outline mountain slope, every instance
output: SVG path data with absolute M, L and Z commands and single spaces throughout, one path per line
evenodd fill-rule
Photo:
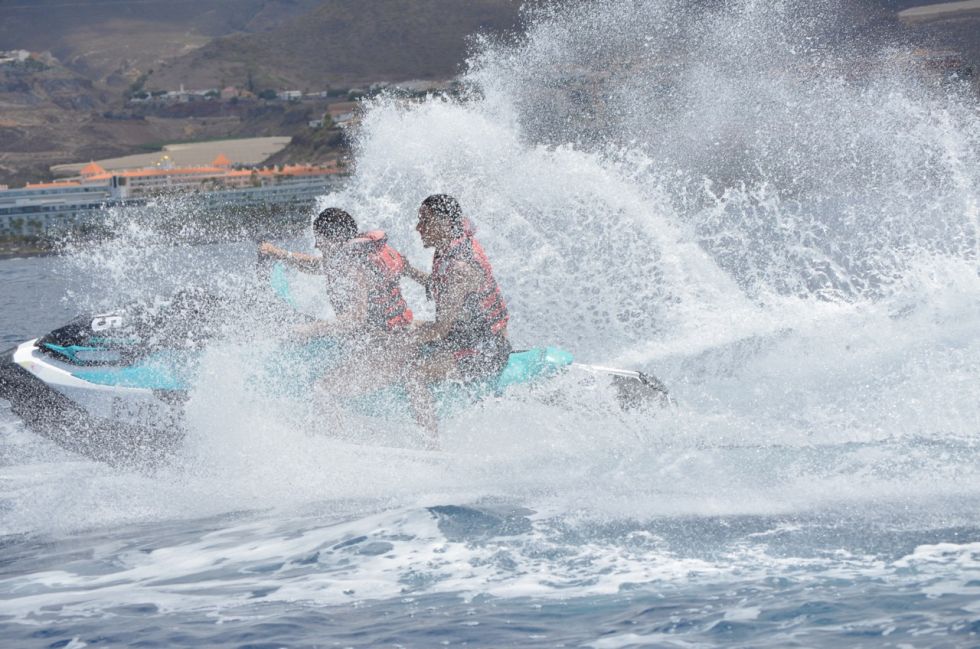
M 0 49 L 25 49 L 31 51 L 50 51 L 67 66 L 84 74 L 94 81 L 137 75 L 158 64 L 161 60 L 178 56 L 209 42 L 214 38 L 236 33 L 258 32 L 271 29 L 318 6 L 323 0 L 0 0 Z
M 458 73 L 466 53 L 466 40 L 469 35 L 482 31 L 498 33 L 515 29 L 520 21 L 519 2 L 515 0 L 333 0 L 323 3 L 311 12 L 264 33 L 224 37 L 182 57 L 157 71 L 148 82 L 148 87 L 159 88 L 173 87 L 179 80 L 189 87 L 212 87 L 231 84 L 247 85 L 251 77 L 253 86 L 280 88 L 290 87 L 315 89 L 330 85 L 345 86 L 380 80 L 398 81 L 417 78 L 444 79 Z

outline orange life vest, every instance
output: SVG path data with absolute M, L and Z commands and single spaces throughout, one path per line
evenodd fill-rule
M 390 331 L 410 325 L 413 319 L 413 315 L 402 295 L 399 284 L 399 280 L 405 268 L 405 259 L 388 243 L 386 233 L 380 229 L 360 234 L 350 241 L 348 245 L 357 258 L 363 260 L 363 267 L 367 269 L 371 275 L 372 283 L 369 299 L 369 321 Z
M 465 316 L 447 333 L 447 339 L 456 341 L 464 347 L 477 346 L 498 336 L 504 336 L 509 316 L 504 300 L 493 275 L 492 268 L 482 247 L 474 237 L 471 225 L 466 221 L 463 235 L 453 241 L 445 248 L 436 252 L 433 258 L 433 268 L 430 278 L 432 296 L 438 310 L 447 286 L 449 270 L 454 263 L 464 263 L 479 269 L 484 277 L 479 289 L 465 297 Z

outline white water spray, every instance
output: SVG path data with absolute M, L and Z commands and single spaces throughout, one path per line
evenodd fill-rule
M 980 188 L 980 114 L 964 87 L 934 82 L 909 59 L 900 41 L 858 47 L 841 19 L 842 3 L 736 2 L 710 8 L 679 1 L 582 4 L 530 14 L 527 36 L 514 43 L 483 42 L 465 79 L 473 93 L 464 101 L 435 98 L 409 105 L 382 98 L 370 104 L 357 138 L 355 173 L 347 189 L 323 200 L 352 212 L 363 228 L 384 227 L 397 247 L 423 268 L 429 258 L 414 232 L 416 210 L 423 197 L 440 191 L 456 195 L 477 227 L 513 313 L 511 333 L 516 346 L 560 344 L 584 361 L 623 364 L 657 373 L 681 400 L 679 409 L 653 418 L 615 416 L 603 409 L 601 396 L 575 393 L 557 406 L 521 396 L 480 407 L 446 426 L 445 445 L 457 458 L 438 470 L 337 453 L 315 434 L 319 420 L 287 421 L 254 400 L 237 377 L 250 359 L 215 353 L 194 398 L 188 444 L 176 481 L 193 475 L 196 494 L 208 484 L 247 507 L 356 496 L 453 499 L 487 495 L 535 501 L 548 497 L 572 507 L 633 517 L 674 511 L 739 513 L 803 509 L 833 502 L 978 496 L 963 485 L 976 483 L 976 366 L 980 366 L 977 204 Z M 107 253 L 87 257 L 86 264 L 105 264 L 116 280 L 115 301 L 146 288 L 134 260 Z M 235 266 L 215 271 L 219 283 L 234 285 Z M 143 231 L 113 244 L 115 252 L 146 237 Z

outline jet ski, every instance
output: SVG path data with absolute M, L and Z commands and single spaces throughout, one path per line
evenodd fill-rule
M 167 300 L 149 306 L 133 305 L 113 312 L 80 316 L 59 328 L 0 353 L 0 398 L 9 401 L 11 410 L 31 428 L 73 452 L 111 462 L 147 457 L 161 457 L 174 450 L 182 438 L 182 407 L 187 398 L 197 359 L 207 339 L 195 324 L 212 299 L 199 291 L 184 291 Z
M 0 354 L 0 398 L 9 401 L 11 410 L 32 429 L 71 451 L 113 464 L 164 458 L 181 444 L 184 427 L 184 406 L 197 379 L 198 361 L 221 327 L 213 324 L 225 305 L 219 299 L 200 290 L 187 290 L 149 305 L 136 304 L 111 312 L 81 316 L 48 334 L 25 342 Z M 504 394 L 518 386 L 539 384 L 571 370 L 610 380 L 622 408 L 671 404 L 667 390 L 656 378 L 637 372 L 579 364 L 568 351 L 555 347 L 541 347 L 512 352 L 505 368 L 495 380 L 468 384 L 452 383 L 434 387 L 440 417 L 447 417 L 488 396 Z M 315 381 L 338 356 L 338 343 L 320 338 L 305 343 L 286 341 L 255 371 L 254 384 L 275 396 L 308 401 Z M 407 399 L 394 387 L 358 399 L 347 405 L 361 415 L 387 418 L 408 416 Z M 277 264 L 270 276 L 270 288 L 281 306 L 293 304 L 285 268 Z

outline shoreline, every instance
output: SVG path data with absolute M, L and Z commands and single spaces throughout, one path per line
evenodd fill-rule
M 0 241 L 0 261 L 18 258 L 27 258 L 53 256 L 59 254 L 54 246 L 43 242 L 33 241 Z
M 172 246 L 194 246 L 246 242 L 251 241 L 256 242 L 267 239 L 289 238 L 300 235 L 308 226 L 306 218 L 294 223 L 285 222 L 277 225 L 280 227 L 264 227 L 228 232 L 215 232 L 208 236 L 185 238 L 176 237 L 166 242 Z M 50 240 L 0 240 L 0 261 L 18 258 L 29 258 L 57 256 L 65 252 L 71 253 L 91 244 L 96 244 L 114 238 L 110 236 L 105 238 L 83 238 L 73 239 L 67 248 L 64 241 Z
M 941 3 L 913 6 L 898 12 L 898 16 L 901 21 L 910 24 L 919 24 L 980 14 L 980 0 L 959 0 Z

